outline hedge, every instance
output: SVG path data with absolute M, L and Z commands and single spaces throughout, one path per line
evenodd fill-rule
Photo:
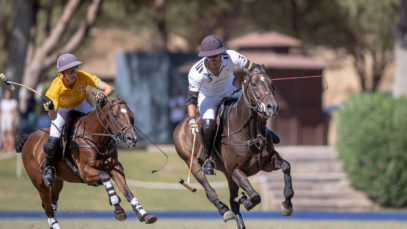
M 373 200 L 381 205 L 395 207 L 403 207 L 407 206 L 407 99 L 403 98 L 395 99 L 388 95 L 377 92 L 375 93 L 363 93 L 352 96 L 335 114 L 338 134 L 337 149 L 345 171 L 348 175 L 353 185 L 357 188 L 363 191 Z

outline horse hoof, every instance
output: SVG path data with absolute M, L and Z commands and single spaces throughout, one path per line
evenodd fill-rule
M 288 208 L 285 207 L 284 204 L 281 204 L 280 213 L 285 216 L 290 216 L 292 214 L 293 210 L 293 209 L 292 207 Z
M 157 221 L 157 217 L 148 213 L 144 215 L 143 218 L 146 224 L 152 224 L 156 222 Z
M 229 211 L 225 212 L 223 216 L 224 222 L 227 222 L 229 220 L 235 219 L 235 216 L 233 212 L 232 211 Z
M 119 221 L 123 221 L 127 219 L 127 216 L 123 209 L 117 211 L 116 210 L 114 211 L 115 219 Z

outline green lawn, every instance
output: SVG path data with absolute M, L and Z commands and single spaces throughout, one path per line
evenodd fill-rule
M 119 157 L 124 167 L 127 179 L 154 182 L 164 182 L 177 184 L 179 178 L 186 180 L 188 173 L 188 168 L 175 152 L 168 152 L 169 160 L 166 166 L 159 172 L 152 174 L 151 171 L 160 167 L 165 159 L 159 152 L 150 152 L 138 150 L 136 151 L 119 151 Z M 23 178 L 16 178 L 16 156 L 5 160 L 0 160 L 0 210 L 41 210 L 41 204 L 39 195 L 23 169 Z M 186 189 L 178 190 L 163 190 L 135 187 L 130 187 L 133 193 L 147 210 L 167 210 L 171 209 L 180 210 L 215 210 L 214 206 L 208 201 L 203 190 L 198 190 L 195 194 Z M 113 208 L 109 205 L 107 194 L 103 186 L 95 187 L 91 187 L 84 184 L 74 184 L 66 182 L 60 196 L 59 210 L 110 210 Z M 227 188 L 218 188 L 217 192 L 222 201 L 228 204 L 229 194 Z M 218 172 L 218 176 L 210 176 L 210 181 L 225 181 L 224 175 Z M 122 206 L 127 210 L 131 209 L 118 189 L 115 188 L 122 200 Z M 191 183 L 196 186 L 200 185 L 192 178 Z M 255 210 L 260 210 L 262 206 L 258 206 Z

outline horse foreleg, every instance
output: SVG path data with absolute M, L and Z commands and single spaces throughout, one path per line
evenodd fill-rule
M 147 224 L 151 224 L 157 221 L 157 217 L 149 213 L 142 207 L 137 198 L 134 197 L 134 196 L 128 187 L 125 177 L 124 171 L 120 165 L 116 165 L 113 170 L 110 171 L 112 178 L 118 187 L 119 189 L 123 194 L 128 202 L 130 202 L 131 206 L 133 210 L 137 215 L 139 219 L 141 222 L 145 222 Z
M 261 202 L 261 198 L 259 194 L 255 191 L 247 177 L 239 168 L 235 168 L 233 171 L 232 176 L 233 181 L 247 193 L 249 197 L 249 199 L 243 200 L 242 203 L 244 206 L 248 211 L 254 207 Z
M 110 177 L 108 173 L 103 171 L 100 171 L 99 176 L 100 180 L 105 187 L 108 194 L 110 206 L 111 205 L 115 207 L 114 213 L 115 217 L 116 220 L 123 221 L 127 219 L 127 216 L 125 212 L 121 206 L 120 207 L 120 202 L 121 202 L 120 198 L 117 194 L 110 180 Z
M 272 157 L 272 161 L 274 161 L 274 167 L 278 169 L 282 169 L 284 176 L 284 183 L 285 181 L 284 188 L 284 195 L 285 199 L 282 203 L 280 211 L 283 215 L 288 216 L 292 214 L 293 210 L 293 206 L 291 200 L 294 195 L 294 191 L 292 185 L 292 180 L 290 171 L 291 167 L 290 164 L 279 155 L 278 152 L 274 151 Z
M 228 183 L 230 195 L 230 205 L 235 217 L 237 225 L 238 225 L 238 229 L 244 229 L 247 227 L 245 227 L 243 219 L 240 212 L 240 205 L 238 201 L 237 200 L 239 187 L 233 180 L 229 179 L 228 178 Z
M 216 192 L 209 183 L 207 179 L 203 174 L 200 169 L 201 167 L 198 163 L 197 159 L 193 159 L 192 167 L 191 171 L 196 180 L 199 182 L 204 189 L 206 193 L 207 198 L 211 201 L 218 210 L 219 214 L 223 216 L 224 221 L 226 221 L 234 218 L 234 214 L 230 211 L 227 205 L 220 201 L 218 197 Z
M 53 209 L 54 213 L 55 214 L 56 214 L 58 206 L 59 195 L 63 187 L 64 181 L 61 179 L 56 179 L 54 184 L 51 189 L 51 205 Z
M 60 226 L 55 216 L 55 212 L 51 203 L 51 190 L 43 184 L 41 185 L 37 185 L 34 181 L 33 183 L 34 185 L 37 189 L 39 193 L 40 197 L 42 201 L 42 206 L 48 218 L 48 222 L 49 228 L 54 229 L 60 229 Z

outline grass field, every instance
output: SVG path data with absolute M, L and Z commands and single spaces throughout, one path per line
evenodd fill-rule
M 119 158 L 124 167 L 127 179 L 154 182 L 178 183 L 178 178 L 186 179 L 188 172 L 188 168 L 184 162 L 179 158 L 175 152 L 169 152 L 169 159 L 167 165 L 159 172 L 152 174 L 151 171 L 160 167 L 165 159 L 159 152 L 135 151 L 120 151 Z M 0 160 L 0 210 L 42 210 L 39 196 L 23 168 L 23 178 L 16 178 L 16 156 L 5 160 Z M 145 208 L 149 210 L 166 210 L 170 209 L 179 210 L 215 210 L 214 206 L 207 200 L 203 190 L 198 190 L 195 194 L 186 189 L 178 190 L 164 190 L 134 187 L 129 186 L 133 193 L 140 201 Z M 110 210 L 113 208 L 109 205 L 107 194 L 103 186 L 95 187 L 88 186 L 84 184 L 76 184 L 65 182 L 64 187 L 61 193 L 59 203 L 59 210 Z M 216 190 L 219 196 L 224 202 L 228 203 L 229 195 L 227 188 L 221 188 Z M 122 200 L 122 207 L 127 210 L 131 209 L 118 189 L 116 190 Z M 210 181 L 226 181 L 222 173 L 218 175 L 210 177 Z M 198 186 L 195 180 L 191 178 L 191 183 Z M 258 206 L 255 210 L 260 210 L 262 206 Z
M 113 228 L 118 229 L 131 229 L 135 228 L 146 229 L 219 229 L 236 229 L 236 223 L 232 221 L 224 223 L 220 220 L 159 220 L 154 224 L 148 225 L 138 222 L 135 220 L 130 220 L 123 222 L 119 222 L 112 220 L 59 220 L 62 228 L 77 229 L 109 229 Z M 407 229 L 407 223 L 393 222 L 376 222 L 346 221 L 318 221 L 274 220 L 245 220 L 245 224 L 247 228 L 266 229 L 391 229 Z M 0 229 L 20 228 L 35 229 L 41 229 L 47 226 L 46 219 L 42 220 L 1 220 Z

